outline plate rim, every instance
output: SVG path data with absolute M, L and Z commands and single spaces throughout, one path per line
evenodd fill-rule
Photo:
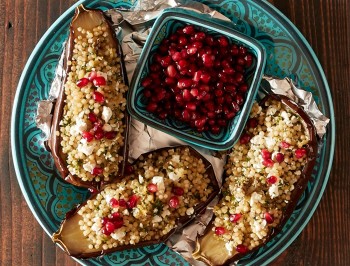
M 296 234 L 292 235 L 282 248 L 278 249 L 271 257 L 264 261 L 263 266 L 273 261 L 283 252 L 289 247 L 306 227 L 318 206 L 322 198 L 329 179 L 331 170 L 333 165 L 335 148 L 335 133 L 336 129 L 333 102 L 331 92 L 324 72 L 321 64 L 311 46 L 304 36 L 294 24 L 278 9 L 266 0 L 261 1 L 253 0 L 246 0 L 261 6 L 266 11 L 272 12 L 278 15 L 276 19 L 284 25 L 289 26 L 307 49 L 306 52 L 308 52 L 317 68 L 325 88 L 325 94 L 328 101 L 329 109 L 330 122 L 327 128 L 327 135 L 324 136 L 324 143 L 329 142 L 330 148 L 327 155 L 329 159 L 328 166 L 325 170 L 323 182 L 318 195 L 314 204 L 304 220 Z M 20 151 L 19 150 L 15 132 L 20 126 L 18 122 L 18 110 L 23 107 L 20 103 L 20 97 L 24 92 L 24 81 L 33 73 L 28 69 L 32 64 L 33 59 L 39 52 L 47 37 L 60 22 L 65 18 L 79 5 L 90 0 L 80 0 L 71 6 L 57 18 L 53 24 L 48 28 L 34 48 L 26 62 L 21 75 L 17 86 L 12 109 L 10 133 L 12 160 L 17 178 L 22 194 L 35 218 L 47 234 L 51 237 L 53 231 L 48 224 L 45 224 L 41 212 L 37 212 L 38 208 L 34 198 L 30 198 L 27 192 L 28 183 L 26 185 L 22 177 L 23 170 L 19 168 Z M 89 265 L 82 261 L 74 259 L 84 265 Z M 325 156 L 323 154 L 322 162 Z M 93 263 L 91 260 L 89 263 Z

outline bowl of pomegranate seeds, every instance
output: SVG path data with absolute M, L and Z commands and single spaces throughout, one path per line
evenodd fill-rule
M 265 64 L 266 54 L 264 48 L 258 41 L 235 30 L 228 26 L 229 24 L 192 11 L 174 8 L 166 10 L 157 18 L 143 49 L 136 67 L 130 86 L 127 104 L 130 114 L 135 118 L 148 125 L 192 144 L 215 150 L 225 150 L 231 148 L 238 139 L 243 129 L 259 87 Z

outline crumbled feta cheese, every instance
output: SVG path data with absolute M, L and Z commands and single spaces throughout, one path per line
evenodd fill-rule
M 262 198 L 262 195 L 256 192 L 253 192 L 251 195 L 250 202 L 249 202 L 251 207 L 252 206 L 255 204 L 261 202 L 259 203 L 263 203 L 262 200 L 263 202 Z
M 134 208 L 132 212 L 133 216 L 136 218 L 138 218 L 140 214 L 140 210 L 138 208 Z
M 109 203 L 110 201 L 113 197 L 109 194 L 108 193 L 105 197 L 106 202 Z
M 126 229 L 123 227 L 120 228 L 114 231 L 111 235 L 112 238 L 116 240 L 121 240 L 125 237 L 126 233 Z
M 91 173 L 94 168 L 96 165 L 96 164 L 90 162 L 86 162 L 88 163 L 83 164 L 83 169 L 86 171 Z
M 269 187 L 269 194 L 272 199 L 278 196 L 279 196 L 279 194 L 278 183 L 274 184 Z
M 106 125 L 105 123 L 102 127 L 103 131 L 108 132 L 112 131 L 112 129 L 111 125 L 110 125 L 106 123 Z
M 186 212 L 187 215 L 192 215 L 194 213 L 194 209 L 195 208 L 191 207 L 187 209 Z
M 265 139 L 266 145 L 268 149 L 273 149 L 276 144 L 276 142 L 275 138 L 271 137 L 266 137 Z
M 231 255 L 234 248 L 234 241 L 229 241 L 225 243 L 225 247 L 228 252 L 229 255 Z
M 101 117 L 107 124 L 112 115 L 112 111 L 109 107 L 105 106 L 103 106 L 103 108 Z
M 123 216 L 124 215 L 128 216 L 129 214 L 129 212 L 126 208 L 123 212 Z
M 174 172 L 169 172 L 168 175 L 169 179 L 174 180 L 172 181 L 177 182 L 179 180 L 179 176 Z
M 164 209 L 161 215 L 164 219 L 165 217 L 170 215 L 171 213 L 168 209 Z
M 92 154 L 95 147 L 95 144 L 93 143 L 89 143 L 85 141 L 87 140 L 83 139 L 82 139 L 78 145 L 77 149 L 79 153 L 80 152 L 81 152 L 88 156 Z
M 91 228 L 91 230 L 96 231 L 94 232 L 98 232 L 101 228 L 101 225 L 100 225 L 96 223 L 94 223 Z
M 277 110 L 274 106 L 270 105 L 272 106 L 269 106 L 266 112 L 266 116 L 267 115 L 273 116 L 277 111 Z
M 152 183 L 157 185 L 158 189 L 158 191 L 164 191 L 165 189 L 164 180 L 162 176 L 154 176 L 152 179 Z
M 153 223 L 158 223 L 162 221 L 162 218 L 160 216 L 156 215 L 155 215 L 152 220 Z
M 138 179 L 139 177 L 139 183 L 142 184 L 143 184 L 144 180 L 144 177 L 143 176 L 139 174 Z
M 172 157 L 172 161 L 178 163 L 180 163 L 180 155 L 173 155 Z
M 252 232 L 256 234 L 257 235 L 259 239 L 263 239 L 264 238 L 264 234 L 263 236 L 262 231 L 264 231 L 264 229 L 267 223 L 266 220 L 254 220 L 252 228 Z

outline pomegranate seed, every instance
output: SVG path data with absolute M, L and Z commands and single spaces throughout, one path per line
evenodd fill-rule
M 197 107 L 198 106 L 194 103 L 190 103 L 192 102 L 188 103 L 185 105 L 185 108 L 191 111 L 195 111 Z
M 238 93 L 234 98 L 235 102 L 240 106 L 243 105 L 244 101 L 244 99 L 242 95 Z
M 223 235 L 225 232 L 225 228 L 223 227 L 215 227 L 215 234 L 218 235 Z
M 230 44 L 229 43 L 228 39 L 224 36 L 220 36 L 218 39 L 218 42 L 221 47 L 226 47 Z
M 270 152 L 266 149 L 262 149 L 261 153 L 262 157 L 262 158 L 266 160 L 266 159 L 270 159 L 271 157 L 271 152 Z
M 258 123 L 258 120 L 255 118 L 250 118 L 247 123 L 248 128 L 253 128 L 257 127 Z
M 237 214 L 231 214 L 229 218 L 229 220 L 233 223 L 235 223 L 239 221 L 242 215 L 239 213 L 235 213 Z
M 244 83 L 240 85 L 238 89 L 239 89 L 239 91 L 243 93 L 247 92 L 248 88 L 248 85 Z
M 270 176 L 266 178 L 268 179 L 267 180 L 268 184 L 272 185 L 276 183 L 277 181 L 277 177 L 275 176 Z
M 121 217 L 120 213 L 116 212 L 112 213 L 110 216 L 110 220 L 114 222 L 115 221 L 119 220 Z
M 107 217 L 103 217 L 101 220 L 102 225 L 105 226 L 108 221 L 109 223 L 110 219 Z
M 93 94 L 93 98 L 96 102 L 101 103 L 103 103 L 105 99 L 103 94 L 97 91 L 96 90 Z
M 95 176 L 101 175 L 103 173 L 103 169 L 99 167 L 94 167 L 92 170 L 91 174 Z
M 103 227 L 101 231 L 103 233 L 101 234 L 107 235 L 107 236 L 111 234 L 111 232 L 110 232 L 105 228 L 107 227 Z
M 211 78 L 210 74 L 206 73 L 202 73 L 200 78 L 202 82 L 206 83 L 210 83 L 208 82 L 212 79 Z
M 189 55 L 193 55 L 197 53 L 198 49 L 197 47 L 192 46 L 188 48 L 187 49 L 187 54 Z
M 88 76 L 88 78 L 91 82 L 92 81 L 97 77 L 97 72 L 95 71 L 91 71 Z
M 238 246 L 237 244 L 236 251 L 239 253 L 244 254 L 248 252 L 249 251 L 248 247 L 244 246 L 246 245 L 240 244 Z
M 192 96 L 189 89 L 184 89 L 183 92 L 183 99 L 187 102 L 191 100 L 192 98 Z
M 106 139 L 110 139 L 110 140 L 115 138 L 117 134 L 117 132 L 113 131 L 109 131 L 111 132 L 106 132 L 105 131 L 104 136 Z
M 88 80 L 90 79 L 84 78 L 80 79 L 76 82 L 76 85 L 80 88 L 82 88 L 88 85 L 90 81 Z
M 245 62 L 245 65 L 247 68 L 251 66 L 253 61 L 253 56 L 251 54 L 247 54 L 244 58 Z
M 183 33 L 189 35 L 191 35 L 195 33 L 195 29 L 193 25 L 188 25 L 186 26 L 182 29 L 182 31 Z
M 82 134 L 82 138 L 86 140 L 87 142 L 91 142 L 94 138 L 94 135 L 91 133 L 87 131 L 83 131 Z
M 133 166 L 128 163 L 125 165 L 124 173 L 127 175 L 133 174 L 134 172 Z
M 168 76 L 173 78 L 177 76 L 177 71 L 175 66 L 173 65 L 169 65 L 167 68 L 167 74 Z
M 239 70 L 240 68 L 237 69 L 237 67 L 239 67 L 245 65 L 245 59 L 242 57 L 238 57 L 236 61 L 237 63 L 236 70 Z
M 151 86 L 153 82 L 151 78 L 149 77 L 150 76 L 146 77 L 142 80 L 141 85 L 142 86 L 145 88 L 147 88 Z
M 274 218 L 273 217 L 270 213 L 266 212 L 264 215 L 265 219 L 268 224 L 270 224 L 274 222 Z
M 106 79 L 104 77 L 100 76 L 96 77 L 93 79 L 93 82 L 94 86 L 98 87 L 106 85 Z
M 121 217 L 117 218 L 113 221 L 113 223 L 115 227 L 115 229 L 119 229 L 120 228 L 124 225 L 123 218 Z
M 275 162 L 271 159 L 264 159 L 262 163 L 265 167 L 273 167 L 274 163 Z
M 193 82 L 191 79 L 183 78 L 179 80 L 177 84 L 177 87 L 181 89 L 186 88 L 192 87 L 190 86 L 194 83 Z
M 282 148 L 286 149 L 290 147 L 291 146 L 288 142 L 282 141 L 280 145 Z
M 194 39 L 197 41 L 202 41 L 206 38 L 206 34 L 203 32 L 197 32 L 196 34 L 195 32 Z
M 240 46 L 239 49 L 239 54 L 241 55 L 245 55 L 247 52 L 247 48 L 246 48 L 242 46 Z
M 137 202 L 139 199 L 139 197 L 138 196 L 134 194 L 134 195 L 131 196 L 127 202 L 127 204 L 126 202 L 128 208 L 131 209 L 135 207 L 136 207 L 137 203 Z
M 109 201 L 109 204 L 114 208 L 120 207 L 119 206 L 119 201 L 117 199 L 113 198 Z
M 147 111 L 152 113 L 155 112 L 158 107 L 157 103 L 153 102 L 149 102 L 146 107 L 146 109 Z
M 172 196 L 169 201 L 169 206 L 172 208 L 177 208 L 179 204 L 179 200 L 177 196 Z
M 190 90 L 190 94 L 194 97 L 197 97 L 198 95 L 198 89 L 197 88 L 193 88 Z
M 278 153 L 275 155 L 275 159 L 278 163 L 282 163 L 284 160 L 284 155 L 282 153 Z
M 179 46 L 185 46 L 186 45 L 188 41 L 186 37 L 184 36 L 179 36 L 178 41 Z
M 152 193 L 154 193 L 158 191 L 158 188 L 156 184 L 151 183 L 147 185 L 147 190 Z
M 245 133 L 241 136 L 240 141 L 240 143 L 243 144 L 248 144 L 250 142 L 251 136 L 249 134 Z
M 232 103 L 231 101 L 231 106 L 233 110 L 237 113 L 240 109 L 240 107 L 237 103 L 233 101 Z
M 195 126 L 196 128 L 200 128 L 204 127 L 205 124 L 207 119 L 206 117 L 202 117 L 202 118 L 197 119 L 193 122 L 195 122 Z
M 115 225 L 111 222 L 107 222 L 105 226 L 106 229 L 109 234 L 113 233 L 115 230 Z
M 208 67 L 212 67 L 214 65 L 215 57 L 214 55 L 207 54 L 203 54 L 202 57 L 203 62 L 204 66 Z
M 295 150 L 295 157 L 298 159 L 302 158 L 306 155 L 307 151 L 305 148 L 299 148 Z
M 119 199 L 119 206 L 125 208 L 127 207 L 127 202 L 123 199 Z
M 172 56 L 173 61 L 176 62 L 180 61 L 182 58 L 182 56 L 180 52 L 175 52 Z
M 88 118 L 90 122 L 94 123 L 98 121 L 96 114 L 92 112 L 91 111 L 88 115 Z
M 95 194 L 99 192 L 98 189 L 94 188 L 88 188 L 88 189 L 91 194 Z
M 180 187 L 175 187 L 175 185 L 172 189 L 172 193 L 173 193 L 177 196 L 182 196 L 184 193 L 184 189 Z
M 165 67 L 170 66 L 168 65 L 172 62 L 172 58 L 170 56 L 167 56 L 163 57 L 160 61 L 161 66 Z
M 190 121 L 191 117 L 191 116 L 190 112 L 186 109 L 182 111 L 182 117 L 183 121 L 187 121 L 186 122 Z
M 98 140 L 102 139 L 105 135 L 104 131 L 100 128 L 97 128 L 95 132 L 94 133 L 94 137 Z
M 219 134 L 220 132 L 220 127 L 217 125 L 213 125 L 213 127 L 212 125 L 210 129 L 211 133 L 215 134 Z
M 244 77 L 242 73 L 237 72 L 234 74 L 234 78 L 237 83 L 242 83 L 244 79 Z

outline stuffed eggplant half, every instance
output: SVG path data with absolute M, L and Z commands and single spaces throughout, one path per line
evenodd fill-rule
M 85 203 L 68 213 L 60 228 L 52 237 L 53 241 L 60 245 L 69 255 L 79 258 L 87 258 L 99 256 L 113 251 L 129 249 L 166 241 L 175 230 L 181 227 L 191 220 L 197 214 L 206 207 L 209 202 L 216 196 L 219 190 L 213 169 L 210 163 L 190 146 L 179 146 L 177 147 L 160 149 L 140 156 L 133 164 L 132 173 L 115 183 L 107 185 L 99 193 L 94 195 Z
M 246 128 L 239 141 L 231 150 L 225 169 L 225 177 L 221 199 L 214 209 L 214 218 L 203 236 L 198 237 L 194 258 L 205 262 L 209 265 L 228 265 L 260 247 L 280 231 L 292 213 L 310 178 L 317 154 L 317 146 L 316 133 L 312 122 L 301 108 L 284 96 L 270 95 L 259 104 L 255 103 L 252 109 Z
M 86 187 L 98 187 L 103 182 L 110 182 L 123 172 L 123 162 L 126 157 L 126 144 L 128 117 L 126 113 L 126 102 L 127 82 L 122 60 L 122 55 L 114 32 L 107 18 L 101 10 L 86 9 L 81 4 L 77 9 L 70 26 L 70 32 L 65 51 L 65 64 L 66 74 L 60 94 L 56 102 L 52 124 L 51 137 L 48 143 L 57 168 L 64 179 L 74 185 Z

